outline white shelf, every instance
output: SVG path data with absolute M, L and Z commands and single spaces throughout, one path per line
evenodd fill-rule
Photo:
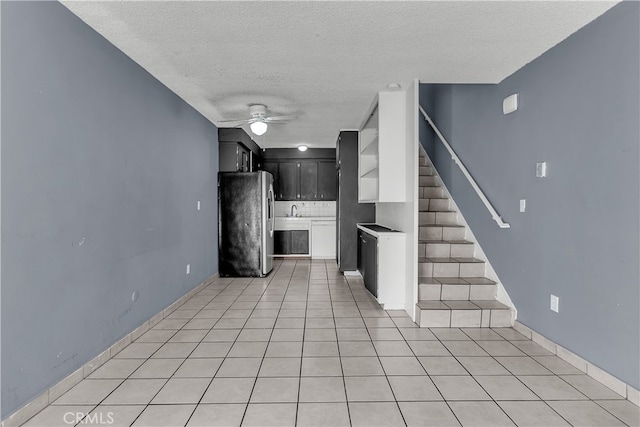
M 361 178 L 370 178 L 370 179 L 379 177 L 378 168 L 376 167 L 366 172 L 361 175 Z
M 368 127 L 360 130 L 360 152 L 364 153 L 368 151 L 373 150 L 377 151 L 378 132 L 377 128 Z
M 369 111 L 359 133 L 359 189 L 358 198 L 359 202 L 406 202 L 406 184 L 403 172 L 406 168 L 406 160 L 404 144 L 399 144 L 398 141 L 404 141 L 406 129 L 406 92 L 399 89 L 379 92 Z
M 369 144 L 362 149 L 361 154 L 364 155 L 378 155 L 378 137 L 376 136 Z

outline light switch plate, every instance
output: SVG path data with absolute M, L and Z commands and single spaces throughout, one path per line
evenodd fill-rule
M 521 199 L 520 202 L 520 212 L 522 213 L 526 211 L 526 199 Z
M 518 110 L 518 94 L 512 94 L 503 100 L 503 114 L 507 115 Z
M 547 176 L 547 163 L 545 162 L 537 162 L 536 167 L 536 177 L 538 178 L 542 178 Z
M 556 296 L 552 294 L 550 297 L 550 309 L 555 312 L 558 313 L 559 311 L 559 297 Z

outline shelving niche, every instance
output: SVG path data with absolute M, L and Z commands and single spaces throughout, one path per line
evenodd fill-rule
M 358 201 L 363 203 L 368 202 L 402 202 L 406 200 L 404 176 L 405 158 L 404 148 L 405 128 L 405 92 L 399 90 L 379 92 L 359 132 L 359 178 Z

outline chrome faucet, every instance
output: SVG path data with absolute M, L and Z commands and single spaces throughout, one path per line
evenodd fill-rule
M 290 216 L 293 217 L 294 215 L 293 210 L 294 212 L 294 208 L 296 208 L 296 213 L 298 208 L 297 205 L 293 204 L 291 207 L 291 212 Z

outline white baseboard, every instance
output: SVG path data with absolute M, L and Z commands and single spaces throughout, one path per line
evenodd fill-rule
M 360 272 L 356 270 L 352 270 L 354 271 L 344 271 L 343 274 L 345 276 L 361 276 Z
M 133 341 L 138 338 L 207 286 L 213 281 L 218 278 L 220 274 L 216 273 L 142 324 L 72 373 L 16 411 L 0 423 L 0 427 L 13 427 L 20 426 L 72 388 L 122 350 Z
M 514 323 L 514 329 L 578 369 L 626 399 L 640 407 L 640 392 L 633 387 L 572 352 L 557 344 L 516 320 Z

